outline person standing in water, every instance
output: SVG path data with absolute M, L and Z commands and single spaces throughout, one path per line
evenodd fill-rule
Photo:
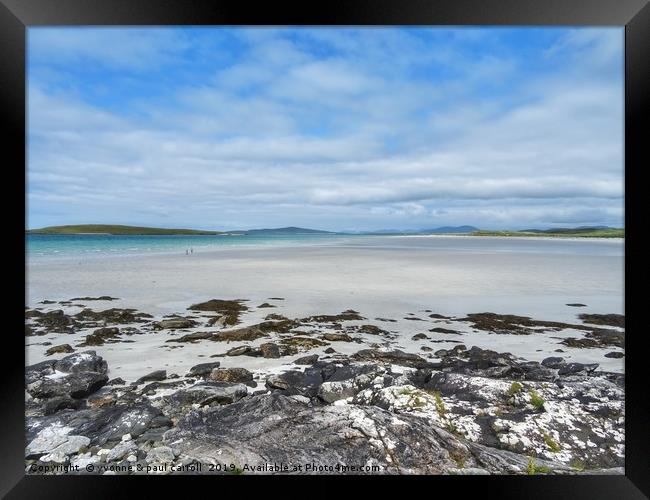
M 191 246 L 190 250 L 190 254 L 193 254 L 193 249 Z

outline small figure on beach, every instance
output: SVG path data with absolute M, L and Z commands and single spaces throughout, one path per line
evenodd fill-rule
M 191 246 L 190 250 L 190 254 L 193 254 L 193 249 Z
M 189 251 L 190 250 L 186 249 L 186 255 L 189 255 Z

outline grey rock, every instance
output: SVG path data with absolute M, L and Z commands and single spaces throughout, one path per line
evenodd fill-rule
M 46 453 L 67 455 L 75 453 L 90 443 L 90 439 L 84 436 L 70 434 L 71 429 L 59 426 L 51 426 L 43 429 L 34 436 L 27 446 L 26 451 L 26 456 L 40 455 Z
M 27 417 L 26 422 L 26 437 L 28 441 L 34 439 L 38 433 L 46 429 L 55 429 L 68 428 L 71 435 L 82 435 L 91 439 L 91 445 L 102 445 L 109 441 L 119 441 L 126 433 L 136 438 L 154 425 L 154 419 L 162 415 L 161 410 L 146 403 L 137 403 L 132 405 L 126 405 L 122 404 L 95 409 L 67 410 L 60 411 L 51 416 L 35 417 Z M 157 425 L 164 425 L 164 421 L 158 420 Z
M 237 383 L 218 382 L 206 381 L 194 385 L 184 389 L 179 390 L 168 396 L 164 396 L 163 399 L 167 405 L 167 413 L 171 415 L 180 415 L 188 411 L 192 405 L 205 406 L 229 404 L 236 402 L 247 395 L 247 389 L 245 385 Z
M 26 384 L 30 384 L 42 378 L 47 375 L 54 375 L 54 365 L 56 364 L 56 360 L 47 360 L 45 361 L 28 366 L 25 367 L 25 378 Z
M 108 366 L 106 361 L 102 357 L 97 355 L 95 351 L 85 351 L 69 355 L 57 361 L 54 366 L 54 370 L 66 373 L 73 373 L 94 372 L 104 374 L 106 374 L 108 370 Z
M 446 474 L 451 475 L 490 475 L 490 472 L 485 469 L 479 468 L 453 468 L 446 471 Z
M 248 398 L 232 405 L 210 410 L 203 414 L 192 412 L 182 419 L 175 428 L 165 434 L 164 443 L 178 447 L 182 453 L 202 463 L 215 461 L 255 466 L 268 462 L 268 457 L 273 457 L 273 461 L 307 463 L 330 467 L 339 464 L 362 466 L 371 460 L 385 472 L 411 471 L 434 472 L 456 465 L 423 420 L 407 417 L 407 425 L 397 425 L 390 413 L 377 408 L 340 407 L 334 406 L 312 407 L 288 397 L 273 394 Z M 391 456 L 395 457 L 393 464 L 386 459 Z
M 70 397 L 66 396 L 60 396 L 58 397 L 54 397 L 47 400 L 44 405 L 43 410 L 43 415 L 50 415 L 64 409 L 72 409 L 76 410 L 86 407 L 84 400 L 78 399 L 74 399 Z
M 74 349 L 68 344 L 62 344 L 50 348 L 46 350 L 45 355 L 48 356 L 55 354 L 66 353 L 70 353 L 74 352 Z
M 251 396 L 229 406 L 212 408 L 204 412 L 192 411 L 179 421 L 176 427 L 165 433 L 163 442 L 200 463 L 232 463 L 253 466 L 265 464 L 269 461 L 291 463 L 307 463 L 326 468 L 319 473 L 332 474 L 438 474 L 458 467 L 461 460 L 465 467 L 484 469 L 491 473 L 523 473 L 529 457 L 499 450 L 493 451 L 465 441 L 431 424 L 424 419 L 408 415 L 398 415 L 374 406 L 312 406 L 280 394 Z M 336 465 L 357 466 L 375 465 L 379 470 L 335 470 Z M 559 471 L 564 467 L 560 464 L 546 462 Z
M 560 367 L 558 371 L 558 375 L 567 375 L 576 374 L 582 372 L 593 372 L 598 366 L 598 364 L 569 363 Z
M 160 446 L 150 450 L 147 454 L 146 459 L 147 463 L 168 463 L 173 461 L 175 457 L 173 450 L 167 446 Z
M 421 357 L 415 354 L 406 353 L 400 350 L 384 351 L 369 349 L 364 349 L 354 354 L 353 358 L 365 361 L 372 361 L 416 368 L 421 368 L 433 366 L 432 364 Z
M 542 360 L 541 364 L 546 367 L 555 369 L 559 368 L 566 363 L 565 359 L 560 357 L 549 357 Z
M 241 347 L 236 347 L 229 350 L 226 353 L 227 356 L 237 356 L 244 355 L 250 353 L 254 349 L 249 346 L 239 346 Z
M 210 362 L 208 363 L 203 363 L 195 365 L 196 366 L 191 367 L 187 375 L 190 376 L 201 377 L 209 375 L 213 369 L 220 367 L 220 362 Z
M 305 370 L 305 372 L 294 370 L 278 374 L 269 376 L 266 381 L 266 387 L 271 390 L 278 390 L 287 395 L 301 395 L 309 398 L 316 397 L 319 386 L 324 382 L 323 377 L 320 371 Z
M 296 359 L 293 363 L 299 365 L 312 365 L 317 362 L 319 357 L 317 354 L 313 354 Z
M 109 451 L 106 455 L 106 459 L 108 462 L 122 459 L 133 452 L 137 449 L 136 445 L 133 441 L 129 440 L 127 441 L 123 441 L 119 443 Z
M 58 398 L 71 398 L 75 399 L 87 397 L 105 385 L 108 380 L 108 375 L 94 372 L 87 372 L 85 373 L 72 373 L 56 378 L 43 378 L 27 386 L 27 391 L 32 397 L 41 399 Z
M 166 370 L 156 370 L 136 380 L 135 384 L 141 384 L 148 381 L 161 381 L 167 379 L 167 374 Z

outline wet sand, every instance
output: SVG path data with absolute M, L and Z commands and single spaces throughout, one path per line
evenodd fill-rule
M 415 333 L 427 332 L 432 350 L 454 347 L 453 341 L 462 341 L 468 348 L 474 345 L 539 361 L 563 348 L 562 356 L 572 361 L 600 363 L 601 369 L 623 372 L 624 359 L 604 358 L 604 354 L 617 349 L 580 349 L 558 345 L 562 337 L 582 335 L 577 331 L 528 335 L 498 335 L 472 330 L 467 326 L 429 318 L 425 309 L 448 317 L 480 312 L 524 315 L 536 319 L 579 324 L 578 313 L 623 313 L 623 245 L 621 241 L 525 241 L 513 238 L 481 238 L 482 244 L 464 238 L 377 237 L 298 247 L 231 248 L 204 253 L 169 255 L 27 260 L 27 307 L 61 308 L 67 313 L 77 313 L 82 307 L 37 304 L 43 300 L 65 301 L 73 297 L 109 295 L 121 300 L 109 302 L 81 302 L 96 311 L 113 307 L 135 308 L 159 318 L 168 313 L 187 314 L 188 305 L 210 299 L 247 299 L 251 311 L 241 316 L 242 326 L 256 323 L 271 312 L 294 318 L 318 314 L 336 314 L 351 307 L 369 320 L 350 324 L 373 324 L 396 333 L 394 348 L 421 354 L 422 341 L 410 340 Z M 131 343 L 108 344 L 92 348 L 107 359 L 114 375 L 129 380 L 158 368 L 182 374 L 191 366 L 238 345 L 234 343 L 197 343 L 170 350 L 170 332 L 130 336 Z M 74 344 L 90 331 L 71 334 L 54 333 L 26 339 L 28 365 L 45 359 L 43 342 Z M 254 370 L 275 371 L 293 360 L 238 357 L 218 358 L 224 366 L 242 366 Z M 336 342 L 336 351 L 350 354 L 368 346 L 363 344 Z M 428 333 L 435 326 L 464 331 L 462 336 Z M 264 302 L 272 302 L 277 308 L 255 309 Z M 566 303 L 584 303 L 588 307 L 572 308 Z M 380 322 L 374 318 L 396 319 L 395 323 Z M 410 314 L 425 321 L 407 320 Z M 284 301 L 270 301 L 269 297 L 282 297 Z M 195 331 L 205 331 L 211 328 L 199 327 Z M 322 347 L 309 352 L 319 353 Z

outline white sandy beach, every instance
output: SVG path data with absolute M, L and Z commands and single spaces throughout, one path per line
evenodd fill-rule
M 548 240 L 531 243 L 495 237 L 496 243 L 464 245 L 468 238 L 445 238 L 449 243 L 441 247 L 431 238 L 378 237 L 333 244 L 295 247 L 231 248 L 190 255 L 125 256 L 100 258 L 30 259 L 27 264 L 27 306 L 34 308 L 43 299 L 61 301 L 72 297 L 110 295 L 121 300 L 109 302 L 86 302 L 85 306 L 99 311 L 110 307 L 135 308 L 159 318 L 168 313 L 188 314 L 188 305 L 210 299 L 248 299 L 251 311 L 242 315 L 242 326 L 257 323 L 271 312 L 295 318 L 316 314 L 335 314 L 350 308 L 358 311 L 369 320 L 349 324 L 372 324 L 399 333 L 393 347 L 419 354 L 422 343 L 410 339 L 415 334 L 437 326 L 463 330 L 458 323 L 448 326 L 446 320 L 429 319 L 425 309 L 447 316 L 463 316 L 469 313 L 486 312 L 523 315 L 538 319 L 579 324 L 578 313 L 623 313 L 623 244 L 621 240 L 575 241 Z M 169 349 L 169 332 L 130 336 L 134 342 L 103 345 L 91 348 L 106 358 L 114 375 L 130 380 L 158 368 L 179 374 L 213 354 L 224 352 L 237 344 L 215 343 L 185 344 L 183 348 Z M 579 332 L 531 335 L 500 335 L 469 331 L 464 336 L 429 334 L 433 350 L 455 346 L 447 341 L 461 340 L 468 348 L 475 345 L 540 361 L 561 347 L 567 360 L 600 363 L 601 369 L 623 372 L 624 360 L 603 357 L 614 348 L 574 349 L 558 344 L 560 337 L 581 336 Z M 26 337 L 28 365 L 45 359 L 43 342 L 73 344 L 89 332 Z M 254 370 L 276 370 L 293 360 L 241 357 L 221 357 L 222 366 L 241 366 Z M 337 342 L 334 346 L 339 353 L 351 353 L 365 347 L 355 343 Z M 76 314 L 82 308 L 55 305 L 45 306 Z M 276 309 L 255 309 L 262 302 L 272 302 Z M 410 312 L 427 322 L 404 320 Z M 376 321 L 377 317 L 396 319 L 396 324 Z M 565 306 L 577 302 L 588 306 L 579 308 Z M 286 300 L 269 301 L 269 297 L 280 297 Z M 323 347 L 309 352 L 320 353 Z M 203 326 L 196 331 L 211 330 Z

